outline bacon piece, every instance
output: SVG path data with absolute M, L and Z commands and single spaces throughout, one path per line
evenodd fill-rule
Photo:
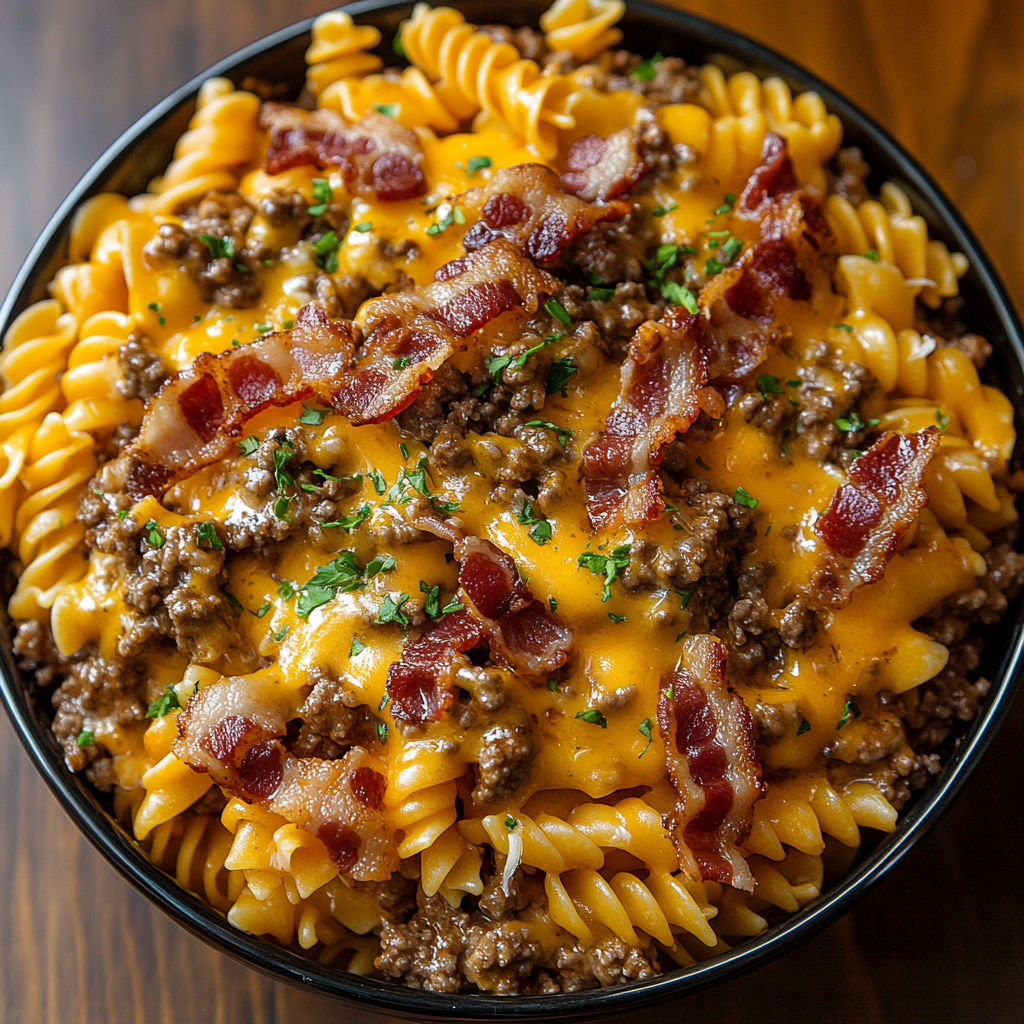
M 777 300 L 811 301 L 813 280 L 830 281 L 828 259 L 832 240 L 822 214 L 820 200 L 813 190 L 798 189 L 784 139 L 773 133 L 767 133 L 761 163 L 752 174 L 741 197 L 736 213 L 744 219 L 760 219 L 760 237 L 735 264 L 708 281 L 697 301 L 707 320 L 705 347 L 710 381 L 737 382 L 761 364 L 782 335 L 774 323 Z
M 465 610 L 446 614 L 437 624 L 406 644 L 400 661 L 389 666 L 387 687 L 393 716 L 398 720 L 417 723 L 438 720 L 451 702 L 450 685 L 458 666 L 458 656 L 486 642 L 493 655 L 518 672 L 534 675 L 549 675 L 567 661 L 573 636 L 560 618 L 534 596 L 520 578 L 513 559 L 488 540 L 466 535 L 455 520 L 439 521 L 436 533 L 454 543 Z
M 353 365 L 356 336 L 352 323 L 329 320 L 320 306 L 312 303 L 298 312 L 293 331 L 266 336 L 247 346 L 217 355 L 201 354 L 190 367 L 170 380 L 147 408 L 139 435 L 107 471 L 109 485 L 124 486 L 134 499 L 161 492 L 226 455 L 250 418 L 268 406 L 284 406 L 312 397 L 346 415 L 354 426 L 392 419 L 412 402 L 441 365 L 470 338 L 508 312 L 524 317 L 536 311 L 543 297 L 553 292 L 556 283 L 504 240 L 500 240 L 443 268 L 439 281 L 364 303 L 357 321 L 367 338 L 358 361 Z M 482 348 L 487 339 L 480 334 L 473 342 Z
M 593 133 L 579 140 L 570 148 L 566 162 L 566 172 L 561 175 L 561 183 L 567 192 L 589 202 L 606 202 L 628 193 L 639 182 L 646 172 L 646 166 L 637 149 L 635 132 L 625 127 L 605 138 Z
M 765 794 L 760 762 L 755 747 L 752 718 L 742 698 L 728 687 L 726 680 L 727 654 L 724 643 L 715 636 L 701 635 L 686 639 L 680 668 L 664 677 L 656 715 L 665 742 L 668 771 L 677 796 L 676 806 L 665 822 L 683 866 L 693 858 L 701 878 L 753 892 L 755 884 L 748 865 L 738 848 L 750 836 L 754 803 Z
M 753 212 L 757 210 L 767 201 L 797 190 L 798 184 L 785 139 L 777 134 L 769 131 L 765 136 L 761 157 L 761 162 L 751 175 L 741 195 L 739 206 L 741 211 Z
M 922 485 L 925 469 L 940 444 L 940 431 L 933 426 L 911 435 L 886 432 L 851 465 L 847 481 L 834 491 L 827 510 L 814 523 L 814 530 L 831 550 L 833 566 L 823 582 L 833 593 L 833 604 L 842 603 L 858 585 L 876 582 L 884 575 L 886 566 L 927 501 L 927 494 Z
M 599 223 L 618 220 L 632 209 L 628 202 L 618 201 L 596 206 L 568 194 L 553 171 L 539 164 L 524 164 L 498 171 L 487 185 L 470 191 L 451 201 L 461 209 L 468 220 L 475 216 L 480 218 L 466 232 L 463 243 L 469 252 L 500 238 L 505 238 L 532 259 L 542 262 L 555 260 L 566 247 Z
M 388 878 L 399 860 L 381 806 L 386 780 L 382 763 L 357 746 L 350 748 L 343 758 L 331 761 L 293 756 L 282 742 L 289 720 L 297 715 L 297 691 L 262 676 L 227 678 L 192 695 L 178 720 L 179 737 L 173 743 L 173 752 L 196 772 L 209 773 L 223 789 L 240 798 L 256 802 L 321 838 L 339 870 L 360 881 L 379 881 Z
M 479 645 L 485 636 L 480 626 L 467 611 L 448 613 L 435 625 L 405 645 L 401 660 L 388 667 L 387 692 L 391 699 L 390 711 L 396 720 L 417 723 L 437 720 L 451 703 L 450 689 L 458 655 Z
M 720 398 L 713 390 L 705 388 L 707 375 L 702 348 L 702 320 L 697 316 L 688 316 L 680 307 L 669 307 L 662 321 L 647 321 L 634 334 L 622 370 L 619 396 L 605 423 L 605 433 L 584 450 L 582 471 L 587 483 L 588 513 L 593 529 L 605 529 L 618 522 L 641 523 L 656 520 L 664 508 L 659 470 L 664 448 L 678 433 L 686 431 L 704 407 L 714 416 L 722 413 Z
M 393 119 L 376 112 L 368 112 L 355 124 L 350 126 L 336 111 L 325 109 L 306 111 L 287 105 L 266 102 L 261 109 L 260 124 L 271 132 L 263 169 L 269 174 L 277 174 L 296 166 L 312 164 L 321 169 L 336 165 L 350 191 L 363 195 L 372 194 L 379 200 L 396 201 L 419 197 L 426 192 L 427 184 L 422 168 L 423 152 L 417 135 Z
M 313 397 L 330 403 L 334 384 L 346 372 L 355 348 L 355 336 L 348 322 L 329 321 L 320 306 L 311 304 L 298 312 L 293 331 L 267 335 L 247 346 L 217 355 L 202 353 L 189 368 L 170 379 L 149 406 L 138 435 L 114 464 L 130 496 L 136 500 L 150 494 L 158 494 L 199 469 L 225 456 L 247 420 L 269 406 L 284 406 Z

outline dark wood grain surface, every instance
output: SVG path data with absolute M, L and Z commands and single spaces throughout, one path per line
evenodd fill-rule
M 1024 1020 L 1024 782 L 1019 753 L 1024 740 L 1024 703 L 1020 702 L 953 810 L 869 898 L 822 936 L 759 972 L 642 1017 L 664 1021 L 1010 1022 Z M 271 982 L 193 939 L 133 891 L 82 838 L 45 789 L 4 718 L 0 723 L 0 1024 L 85 1022 L 167 1024 L 270 1024 L 369 1020 L 371 1016 Z M 850 96 L 908 145 L 958 204 L 999 267 L 1018 307 L 1024 305 L 1024 2 L 1011 0 L 687 0 L 680 5 L 738 28 L 804 64 Z M 35 236 L 78 177 L 120 131 L 182 81 L 247 42 L 326 7 L 318 0 L 0 0 L 0 293 L 7 287 Z

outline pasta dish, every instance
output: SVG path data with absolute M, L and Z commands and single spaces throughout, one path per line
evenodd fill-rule
M 101 193 L 80 207 L 52 293 L 13 322 L 0 357 L 0 534 L 17 576 L 9 604 L 24 679 L 53 701 L 53 728 L 71 771 L 83 773 L 152 861 L 243 929 L 337 968 L 445 992 L 546 993 L 626 983 L 712 957 L 797 912 L 851 867 L 861 842 L 896 828 L 901 807 L 934 776 L 987 693 L 977 626 L 997 621 L 1024 580 L 1024 559 L 1016 551 L 1013 405 L 978 376 L 990 352 L 957 293 L 968 261 L 935 239 L 896 183 L 877 183 L 820 98 L 773 79 L 620 50 L 622 0 L 557 0 L 536 30 L 470 25 L 456 10 L 419 4 L 392 43 L 402 64 L 384 69 L 380 33 L 337 11 L 315 21 L 304 93 L 291 103 L 272 82 L 208 80 L 168 168 L 138 197 Z

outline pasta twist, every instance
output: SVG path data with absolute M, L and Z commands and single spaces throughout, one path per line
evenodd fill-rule
M 257 158 L 260 133 L 258 126 L 260 98 L 252 93 L 236 89 L 229 79 L 215 78 L 204 82 L 198 95 L 195 114 L 175 147 L 174 158 L 163 175 L 150 183 L 151 194 L 133 200 L 133 206 L 143 206 L 152 214 L 170 214 L 186 207 L 211 190 L 234 190 L 238 185 L 241 175 Z
M 466 765 L 459 758 L 440 754 L 434 745 L 436 741 L 417 740 L 404 744 L 390 767 L 390 776 L 384 799 L 388 820 L 397 833 L 399 857 L 407 858 L 426 850 L 454 824 L 457 816 L 455 804 L 457 794 L 456 779 L 463 774 Z
M 311 96 L 318 97 L 330 85 L 342 79 L 357 78 L 381 68 L 383 62 L 378 56 L 365 52 L 377 46 L 381 39 L 381 32 L 374 26 L 355 26 L 350 15 L 343 11 L 331 11 L 316 18 L 312 27 L 312 42 L 305 55 L 307 66 L 306 84 Z
M 910 286 L 919 290 L 920 298 L 931 308 L 937 308 L 944 298 L 958 295 L 958 280 L 968 269 L 967 259 L 962 253 L 951 253 L 942 241 L 929 240 L 924 218 L 914 215 L 907 194 L 892 182 L 886 182 L 881 188 L 881 201 L 867 200 L 856 208 L 842 196 L 832 195 L 826 200 L 825 211 L 827 221 L 838 242 L 841 254 L 862 254 L 873 251 L 880 260 L 898 267 Z
M 787 856 L 782 844 L 810 856 L 820 856 L 825 847 L 824 833 L 851 847 L 860 845 L 860 827 L 869 827 L 888 832 L 895 830 L 897 813 L 873 783 L 855 781 L 838 792 L 825 777 L 805 777 L 771 782 L 766 797 L 755 804 L 753 828 L 744 848 L 748 854 L 756 854 L 771 861 L 782 861 Z
M 403 45 L 410 62 L 422 69 L 435 84 L 436 95 L 456 120 L 464 121 L 480 111 L 488 118 L 504 123 L 521 136 L 540 158 L 550 161 L 558 151 L 558 131 L 573 129 L 575 120 L 569 111 L 571 97 L 577 88 L 568 76 L 543 73 L 535 61 L 521 59 L 514 45 L 498 43 L 466 22 L 461 12 L 446 7 L 432 8 L 421 2 L 414 8 L 413 17 L 402 25 Z
M 558 0 L 541 16 L 540 22 L 548 49 L 552 51 L 568 50 L 577 58 L 584 61 L 590 60 L 604 50 L 618 44 L 622 38 L 622 31 L 613 27 L 622 17 L 626 8 L 623 0 Z
M 459 122 L 443 104 L 434 87 L 418 67 L 408 67 L 398 77 L 391 75 L 371 75 L 365 78 L 351 77 L 339 79 L 325 88 L 318 98 L 318 107 L 336 109 L 349 121 L 357 121 L 370 110 L 384 106 L 393 110 L 393 117 L 408 128 L 426 126 L 444 133 L 453 132 L 459 128 Z
M 703 154 L 702 168 L 707 175 L 724 183 L 745 180 L 760 161 L 765 132 L 770 130 L 786 138 L 795 173 L 801 184 L 817 186 L 824 191 L 827 183 L 823 165 L 837 151 L 842 139 L 842 127 L 838 117 L 828 113 L 819 95 L 811 90 L 793 98 L 787 84 L 776 76 L 762 81 L 750 72 L 740 72 L 727 79 L 717 66 L 707 65 L 701 69 L 701 102 L 712 114 L 713 119 L 707 128 L 706 145 L 697 147 Z

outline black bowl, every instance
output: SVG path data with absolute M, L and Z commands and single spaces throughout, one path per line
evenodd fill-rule
M 517 998 L 438 994 L 362 977 L 311 962 L 228 925 L 225 918 L 153 865 L 110 815 L 85 781 L 69 772 L 51 731 L 48 701 L 39 702 L 31 683 L 24 685 L 12 661 L 9 642 L 0 646 L 0 690 L 16 731 L 38 770 L 76 824 L 127 880 L 196 936 L 274 978 L 402 1017 L 477 1020 L 514 1017 L 522 1019 L 588 1019 L 627 1012 L 683 996 L 764 964 L 833 923 L 867 893 L 946 811 L 992 739 L 1009 708 L 1019 679 L 1022 656 L 1022 601 L 1018 599 L 988 635 L 988 656 L 982 668 L 994 684 L 984 708 L 962 735 L 939 776 L 914 804 L 893 834 L 886 837 L 835 886 L 785 922 L 713 960 L 632 985 L 581 993 Z M 1024 401 L 1024 349 L 1021 326 L 992 265 L 954 208 L 911 156 L 851 103 L 800 67 L 741 35 L 696 17 L 649 3 L 629 2 L 623 22 L 624 46 L 645 55 L 659 50 L 697 64 L 723 54 L 758 73 L 780 75 L 796 92 L 814 88 L 843 123 L 845 141 L 859 146 L 870 164 L 872 193 L 886 180 L 896 180 L 928 223 L 929 235 L 968 255 L 971 270 L 960 282 L 968 328 L 989 338 L 995 351 L 986 372 L 1021 408 Z M 83 200 L 103 190 L 135 195 L 169 163 L 176 139 L 186 128 L 202 80 L 224 75 L 239 84 L 248 74 L 286 83 L 296 96 L 302 85 L 311 19 L 274 34 L 228 57 L 172 94 L 129 129 L 99 159 L 62 204 L 30 252 L 0 310 L 0 337 L 18 313 L 46 294 L 46 285 L 66 259 L 68 234 L 74 212 Z M 447 0 L 477 23 L 535 24 L 551 0 L 520 0 L 496 3 L 483 0 Z M 384 35 L 379 53 L 391 64 L 390 40 L 413 4 L 364 0 L 346 8 L 357 20 L 378 26 Z

